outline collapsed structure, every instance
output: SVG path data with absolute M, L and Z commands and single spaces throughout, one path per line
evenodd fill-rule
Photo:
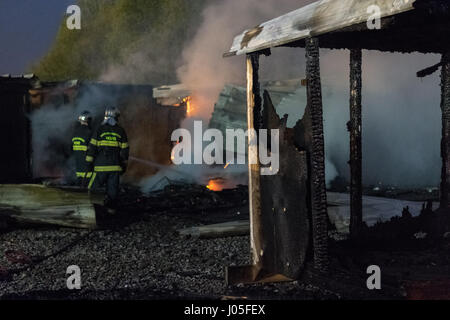
M 3 115 L 0 121 L 0 129 L 8 155 L 0 160 L 1 167 L 8 168 L 0 173 L 0 183 L 24 183 L 41 178 L 53 178 L 63 176 L 66 172 L 70 155 L 70 144 L 72 126 L 75 122 L 77 111 L 90 110 L 96 117 L 96 124 L 101 120 L 105 107 L 111 105 L 119 107 L 122 112 L 121 122 L 127 131 L 133 147 L 131 151 L 132 158 L 126 176 L 128 180 L 139 179 L 153 174 L 159 170 L 136 160 L 143 159 L 162 165 L 169 165 L 172 146 L 170 133 L 177 128 L 186 116 L 186 105 L 161 105 L 153 96 L 153 86 L 145 85 L 127 85 L 87 82 L 75 80 L 62 82 L 43 82 L 33 75 L 13 77 L 8 75 L 0 77 L 0 107 Z M 34 117 L 39 112 L 43 113 L 41 118 Z M 50 132 L 54 128 L 58 128 L 58 132 Z
M 375 2 L 368 0 L 321 0 L 264 23 L 235 37 L 231 49 L 223 57 L 247 54 L 247 109 L 249 129 L 280 129 L 280 174 L 273 177 L 260 177 L 260 164 L 250 165 L 249 172 L 252 266 L 228 268 L 227 279 L 229 283 L 297 279 L 305 265 L 311 237 L 315 269 L 324 272 L 328 270 L 327 198 L 326 194 L 322 95 L 319 48 L 350 49 L 350 119 L 348 126 L 350 137 L 351 205 L 351 235 L 357 239 L 362 229 L 362 118 L 361 114 L 362 80 L 362 49 L 405 53 L 416 52 L 442 54 L 441 62 L 426 70 L 419 72 L 417 76 L 425 76 L 442 67 L 442 158 L 441 209 L 448 212 L 450 197 L 450 41 L 450 0 L 380 0 Z M 280 119 L 276 113 L 269 93 L 265 91 L 261 98 L 259 78 L 259 55 L 271 55 L 271 48 L 283 46 L 306 48 L 306 69 L 307 107 L 303 118 L 292 131 L 286 127 L 286 118 Z M 248 150 L 249 157 L 258 158 L 257 138 L 251 137 Z M 372 19 L 378 20 L 375 26 L 370 25 Z
M 0 160 L 0 164 L 3 169 L 0 175 L 0 210 L 3 218 L 8 217 L 17 221 L 52 224 L 82 228 L 95 228 L 97 224 L 96 217 L 97 210 L 95 204 L 103 203 L 94 195 L 89 195 L 81 189 L 66 187 L 75 176 L 71 147 L 72 131 L 78 114 L 84 110 L 89 110 L 95 116 L 94 126 L 100 122 L 106 106 L 116 106 L 122 110 L 121 123 L 127 131 L 132 148 L 130 161 L 127 172 L 124 176 L 125 181 L 136 182 L 157 172 L 160 166 L 169 165 L 172 146 L 170 132 L 177 129 L 186 115 L 186 105 L 170 106 L 158 104 L 153 97 L 153 87 L 146 85 L 125 85 L 85 82 L 75 80 L 62 82 L 43 82 L 33 75 L 14 77 L 8 76 L 0 76 L 0 110 L 4 116 L 0 118 L 0 132 L 4 140 L 3 147 L 6 153 Z M 30 184 L 34 182 L 54 180 L 53 187 Z
M 247 128 L 247 116 L 245 108 L 243 108 L 246 104 L 246 88 L 239 86 L 230 84 L 226 84 L 219 96 L 218 100 L 215 105 L 213 113 L 209 124 L 209 128 L 217 129 L 221 131 L 224 137 L 226 137 L 226 129 L 241 129 L 245 131 Z M 272 81 L 265 81 L 261 83 L 262 88 L 270 93 L 273 103 L 276 109 L 283 102 L 290 99 L 300 89 L 306 89 L 302 84 L 302 79 L 297 79 Z M 225 149 L 226 152 L 233 152 L 236 148 L 232 150 Z M 223 145 L 227 146 L 226 138 Z

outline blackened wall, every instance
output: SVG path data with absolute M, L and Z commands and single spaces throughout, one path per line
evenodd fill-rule
M 31 145 L 30 124 L 27 115 L 30 111 L 30 107 L 28 90 L 31 88 L 32 79 L 0 77 L 0 138 L 1 142 L 0 163 L 0 183 L 12 183 L 27 182 L 31 177 Z

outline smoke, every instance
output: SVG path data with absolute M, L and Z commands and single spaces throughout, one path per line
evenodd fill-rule
M 149 57 L 143 52 L 134 52 L 127 57 L 122 63 L 118 64 L 109 65 L 100 77 L 99 81 L 108 83 L 131 84 L 140 84 L 147 83 L 149 75 L 154 75 L 158 71 L 157 64 L 153 62 L 149 64 Z
M 416 72 L 439 61 L 440 57 L 435 55 L 387 53 L 363 51 L 363 184 L 368 185 L 382 184 L 403 187 L 417 187 L 438 186 L 441 167 L 440 152 L 441 126 L 439 72 L 423 80 L 416 77 Z M 323 49 L 322 58 L 322 74 L 324 78 L 324 110 L 326 143 L 329 160 L 335 164 L 340 175 L 349 178 L 349 168 L 347 162 L 349 158 L 349 135 L 345 128 L 349 117 L 349 53 L 342 51 L 333 52 Z
M 127 53 L 122 62 L 114 64 L 108 65 L 104 72 L 100 75 L 99 80 L 102 82 L 118 84 L 130 84 L 134 85 L 145 84 L 150 84 L 154 85 L 171 83 L 175 77 L 171 74 L 170 70 L 173 63 L 167 56 L 161 55 L 157 56 L 152 53 L 153 48 L 149 48 L 148 45 L 144 45 L 135 51 L 130 53 Z
M 183 127 L 193 133 L 193 123 L 197 120 L 209 121 L 216 102 L 226 83 L 245 84 L 245 79 L 245 60 L 241 57 L 230 59 L 223 59 L 222 54 L 229 50 L 233 37 L 245 28 L 253 27 L 270 18 L 286 13 L 312 1 L 278 0 L 252 0 L 248 1 L 230 0 L 220 0 L 205 8 L 201 16 L 202 23 L 199 27 L 196 34 L 183 50 L 180 65 L 177 71 L 178 78 L 192 93 L 192 101 L 193 111 L 187 119 L 182 123 Z M 225 170 L 220 167 L 213 168 L 201 165 L 184 165 L 186 166 L 169 167 L 161 171 L 153 177 L 142 181 L 142 189 L 147 192 L 167 183 L 172 180 L 180 180 L 205 184 L 212 178 L 221 177 L 234 185 L 247 183 L 247 166 L 230 166 Z M 270 62 L 262 76 L 267 75 L 267 79 L 273 79 L 279 76 L 284 78 L 289 72 L 289 66 Z M 302 60 L 291 51 L 285 51 L 284 58 L 288 60 Z
M 70 176 L 69 172 L 74 164 L 70 158 L 72 142 L 72 129 L 77 120 L 79 114 L 86 110 L 91 112 L 95 118 L 102 114 L 105 106 L 113 102 L 114 98 L 103 93 L 95 87 L 91 87 L 83 92 L 74 104 L 63 104 L 63 102 L 49 102 L 33 112 L 30 116 L 32 127 L 33 175 L 36 177 L 53 177 Z
M 441 166 L 440 157 L 441 118 L 439 106 L 440 100 L 439 78 L 438 73 L 420 81 L 415 75 L 418 70 L 436 63 L 441 57 L 434 55 L 413 54 L 409 55 L 363 51 L 363 181 L 365 185 L 375 184 L 394 185 L 405 187 L 434 186 L 438 184 Z M 184 48 L 178 62 L 177 78 L 193 92 L 194 117 L 183 125 L 189 129 L 196 118 L 208 121 L 221 91 L 226 83 L 245 85 L 245 65 L 244 56 L 223 59 L 221 55 L 229 50 L 233 37 L 244 30 L 312 2 L 313 0 L 218 0 L 203 10 L 200 25 L 195 35 Z M 349 138 L 345 125 L 349 119 L 349 51 L 337 51 L 321 50 L 321 69 L 323 80 L 324 116 L 327 163 L 327 182 L 338 175 L 349 178 Z M 87 109 L 95 113 L 102 112 L 107 96 L 93 92 L 79 99 L 76 107 L 47 105 L 32 114 L 33 130 L 34 167 L 40 168 L 39 164 L 57 161 L 62 153 L 51 151 L 55 144 L 68 144 L 71 125 L 80 111 Z M 135 84 L 144 83 L 155 84 L 172 81 L 171 68 L 165 66 L 173 64 L 175 52 L 164 54 L 157 50 L 152 52 L 152 40 L 144 35 L 138 44 L 124 50 L 122 63 L 109 66 L 99 79 L 106 82 Z M 261 57 L 261 80 L 272 80 L 304 77 L 305 63 L 304 49 L 296 48 L 275 48 L 271 57 Z M 303 115 L 306 99 L 303 87 L 278 107 L 279 115 L 289 114 L 289 122 L 292 127 Z M 193 174 L 200 182 L 210 175 Z M 163 169 L 161 174 L 172 174 L 172 169 Z M 206 168 L 200 168 L 192 171 L 201 172 Z
M 73 174 L 74 164 L 71 151 L 73 127 L 76 123 L 78 115 L 85 110 L 90 110 L 94 117 L 93 132 L 103 118 L 105 106 L 116 106 L 122 111 L 119 123 L 127 133 L 131 156 L 163 164 L 168 164 L 171 149 L 170 132 L 176 129 L 184 116 L 184 112 L 180 109 L 157 106 L 153 103 L 151 87 L 114 85 L 106 84 L 87 84 L 81 85 L 77 89 L 77 97 L 69 104 L 55 103 L 42 106 L 31 114 L 33 137 L 33 165 L 35 177 L 52 176 L 64 176 L 70 182 L 70 178 Z M 124 180 L 131 183 L 137 183 L 141 179 L 157 172 L 159 168 L 148 166 L 137 161 L 130 161 Z
M 385 185 L 403 187 L 419 187 L 438 186 L 441 166 L 440 153 L 441 125 L 439 74 L 422 79 L 416 78 L 416 72 L 439 61 L 440 57 L 436 55 L 385 53 L 370 51 L 363 51 L 363 184 L 368 185 Z M 328 184 L 336 175 L 349 179 L 349 134 L 345 126 L 349 119 L 349 51 L 339 51 L 321 50 L 321 66 L 326 152 L 327 180 Z M 306 90 L 302 88 L 283 101 L 278 108 L 279 115 L 289 114 L 288 125 L 292 127 L 304 113 L 306 98 Z
M 193 104 L 196 109 L 194 115 L 204 120 L 209 120 L 216 101 L 226 83 L 245 84 L 245 62 L 244 57 L 237 57 L 224 59 L 221 55 L 229 50 L 234 37 L 245 29 L 253 27 L 265 21 L 298 8 L 314 1 L 282 0 L 221 0 L 206 8 L 203 13 L 203 22 L 193 40 L 184 48 L 182 56 L 182 65 L 177 72 L 179 80 L 193 92 Z M 270 79 L 285 78 L 289 73 L 290 66 L 272 61 L 267 65 L 262 61 L 264 71 L 262 77 L 268 76 Z M 294 52 L 286 50 L 283 61 L 293 61 L 300 60 Z
M 364 51 L 363 61 L 363 184 L 368 185 L 379 184 L 412 187 L 434 186 L 438 184 L 441 165 L 439 152 L 441 131 L 439 78 L 437 74 L 420 81 L 414 74 L 419 70 L 437 62 L 440 58 L 435 55 L 382 53 Z M 226 83 L 245 84 L 245 57 L 222 58 L 222 54 L 228 51 L 234 36 L 251 27 L 314 1 L 276 0 L 227 0 L 215 3 L 203 11 L 203 22 L 194 38 L 183 51 L 182 67 L 177 70 L 178 77 L 193 93 L 196 110 L 194 116 L 208 121 L 220 93 Z M 327 183 L 338 175 L 349 179 L 349 135 L 345 126 L 349 118 L 349 51 L 321 50 L 321 69 L 323 80 L 325 138 L 326 142 Z M 305 77 L 304 49 L 275 48 L 271 57 L 261 57 L 261 78 L 273 80 Z M 300 93 L 298 100 L 292 99 L 278 109 L 280 115 L 289 114 L 292 125 L 303 115 L 306 97 Z M 190 128 L 192 119 L 185 125 Z

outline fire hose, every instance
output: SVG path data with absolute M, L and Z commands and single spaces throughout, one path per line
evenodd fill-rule
M 0 265 L 0 281 L 9 281 L 13 275 L 17 274 L 24 271 L 32 268 L 47 260 L 60 254 L 68 250 L 80 242 L 88 238 L 95 230 L 93 230 L 84 235 L 79 237 L 73 241 L 52 253 L 48 255 L 34 259 L 30 257 L 23 252 L 19 250 L 6 250 L 4 255 L 8 261 L 14 264 L 18 264 L 25 265 L 25 267 L 13 269 L 8 269 L 5 267 Z
M 32 264 L 32 259 L 23 252 L 19 250 L 6 250 L 4 254 L 6 258 L 10 263 L 17 264 L 28 265 Z M 0 281 L 10 279 L 11 274 L 12 275 L 8 269 L 0 265 Z
M 16 264 L 30 264 L 32 263 L 32 259 L 24 253 L 22 251 L 16 250 L 6 250 L 5 252 L 5 256 L 11 263 Z

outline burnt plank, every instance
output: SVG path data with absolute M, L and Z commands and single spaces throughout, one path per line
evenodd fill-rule
M 442 159 L 441 190 L 441 208 L 446 210 L 450 209 L 450 51 L 442 55 L 441 91 L 441 99 L 442 121 L 442 132 L 441 153 Z
M 259 85 L 259 55 L 255 54 L 247 55 L 247 111 L 249 138 L 248 148 L 249 166 L 249 204 L 250 208 L 251 242 L 252 257 L 254 265 L 258 266 L 261 262 L 262 250 L 261 242 L 263 237 L 261 227 L 261 205 L 260 182 L 260 167 L 258 153 L 258 144 L 256 131 L 259 119 L 258 113 L 261 108 L 261 101 Z
M 316 269 L 322 272 L 327 272 L 328 268 L 328 227 L 327 204 L 325 174 L 325 155 L 324 140 L 323 117 L 322 92 L 321 86 L 319 48 L 319 40 L 316 38 L 310 38 L 306 40 L 306 66 L 307 88 L 307 97 L 311 127 L 310 172 L 312 207 L 313 246 L 314 258 L 314 265 Z
M 350 53 L 350 121 L 348 124 L 348 129 L 350 133 L 350 162 L 349 160 L 351 174 L 350 189 L 351 207 L 350 230 L 351 236 L 356 239 L 359 235 L 363 224 L 362 213 L 362 128 L 362 107 L 361 103 L 362 99 L 362 51 L 359 49 L 353 49 Z
M 286 126 L 287 118 L 280 120 L 270 98 L 269 93 L 264 91 L 264 127 L 271 130 L 278 129 L 280 134 L 279 159 L 279 172 L 274 175 L 267 175 L 261 176 L 261 186 L 263 241 L 263 270 L 270 274 L 280 274 L 292 279 L 298 279 L 303 270 L 310 241 L 309 197 L 307 159 L 306 152 L 297 149 Z M 272 148 L 270 152 L 276 152 Z

